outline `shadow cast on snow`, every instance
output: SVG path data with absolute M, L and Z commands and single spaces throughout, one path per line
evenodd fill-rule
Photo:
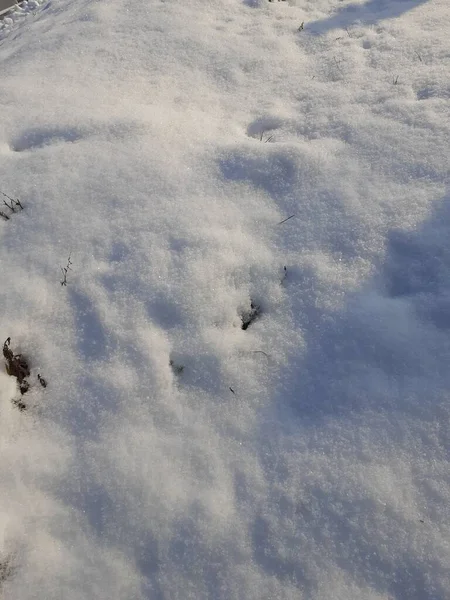
M 412 231 L 392 230 L 386 239 L 386 253 L 378 273 L 361 289 L 350 294 L 341 310 L 326 310 L 316 307 L 314 286 L 315 276 L 313 272 L 292 271 L 291 276 L 293 311 L 299 315 L 302 329 L 305 333 L 307 351 L 300 365 L 294 357 L 285 379 L 291 383 L 284 386 L 276 400 L 279 405 L 289 404 L 289 411 L 303 419 L 345 416 L 355 411 L 374 410 L 402 410 L 403 405 L 402 395 L 410 392 L 421 379 L 434 382 L 437 390 L 450 386 L 450 374 L 447 368 L 446 337 L 450 332 L 450 195 L 439 202 L 427 220 Z M 427 419 L 427 406 L 416 408 Z
M 306 353 L 303 359 L 294 358 L 283 380 L 287 382 L 275 395 L 271 412 L 261 430 L 261 462 L 271 489 L 268 500 L 269 510 L 255 518 L 251 532 L 254 559 L 263 571 L 281 581 L 286 579 L 310 595 L 315 593 L 307 558 L 320 547 L 336 566 L 365 588 L 372 589 L 395 600 L 444 600 L 448 593 L 438 575 L 443 567 L 426 561 L 410 547 L 399 548 L 397 538 L 420 524 L 411 522 L 410 515 L 399 513 L 394 503 L 381 507 L 376 495 L 351 488 L 352 482 L 328 485 L 328 475 L 317 485 L 304 484 L 302 500 L 289 493 L 292 467 L 285 459 L 285 449 L 298 443 L 298 436 L 311 429 L 305 453 L 316 451 L 321 456 L 334 451 L 322 438 L 331 422 L 338 428 L 348 423 L 358 440 L 358 416 L 364 418 L 362 437 L 366 436 L 371 419 L 381 416 L 387 428 L 380 435 L 394 453 L 404 451 L 404 424 L 418 449 L 423 439 L 428 446 L 427 428 L 449 421 L 448 394 L 450 375 L 448 367 L 450 324 L 450 194 L 435 205 L 427 219 L 411 231 L 393 230 L 387 235 L 385 255 L 377 273 L 358 291 L 350 294 L 342 309 L 320 309 L 314 299 L 314 273 L 294 273 L 286 287 L 306 334 Z M 287 521 L 293 524 L 294 535 L 301 535 L 305 547 L 298 546 L 296 555 L 280 554 L 277 530 Z M 443 514 L 442 499 L 430 489 L 425 510 L 430 516 Z M 440 426 L 433 443 L 444 452 L 450 442 L 448 428 Z M 279 440 L 273 430 L 275 422 L 282 423 L 283 435 Z M 298 300 L 303 295 L 308 297 L 308 302 Z M 329 455 L 330 464 L 339 464 Z M 359 451 L 356 446 L 351 451 L 356 456 Z M 380 521 L 384 530 L 378 533 Z
M 307 28 L 315 33 L 322 34 L 335 29 L 344 29 L 352 26 L 356 24 L 365 25 L 374 25 L 385 19 L 392 19 L 398 17 L 422 4 L 428 0 L 370 0 L 364 4 L 350 4 L 342 7 L 327 18 L 309 23 Z

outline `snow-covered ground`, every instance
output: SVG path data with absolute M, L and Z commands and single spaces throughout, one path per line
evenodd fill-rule
M 23 354 L 30 368 L 29 391 L 21 397 L 16 379 L 0 369 L 0 595 L 3 600 L 447 600 L 450 596 L 450 8 L 448 0 L 144 0 L 33 0 L 0 21 L 0 191 L 20 201 L 24 210 L 4 196 L 0 224 L 0 344 L 10 336 L 10 350 Z M 247 329 L 252 304 L 261 309 Z

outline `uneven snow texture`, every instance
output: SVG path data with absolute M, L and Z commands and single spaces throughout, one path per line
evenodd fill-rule
M 447 600 L 450 588 L 449 390 L 450 386 L 450 8 L 447 0 L 290 0 L 270 3 L 265 0 L 52 0 L 29 3 L 0 24 L 0 191 L 20 200 L 25 208 L 0 221 L 0 343 L 10 335 L 13 349 L 26 355 L 32 371 L 22 413 L 10 401 L 19 396 L 14 378 L 0 372 L 0 579 L 2 600 L 207 600 Z M 240 326 L 252 300 L 262 311 L 245 332 Z M 67 285 L 60 284 L 70 255 Z M 38 384 L 37 373 L 49 382 L 45 389 Z

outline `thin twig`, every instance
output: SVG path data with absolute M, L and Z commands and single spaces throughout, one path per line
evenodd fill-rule
M 71 254 L 70 252 L 68 259 L 68 261 L 66 267 L 61 267 L 61 270 L 63 274 L 63 278 L 61 282 L 60 280 L 61 286 L 67 286 L 67 274 L 69 270 L 71 270 L 70 266 L 72 263 L 71 258 Z
M 12 198 L 8 195 L 1 191 L 0 192 L 1 194 L 9 200 L 10 200 L 11 204 L 9 205 L 5 200 L 4 203 L 12 212 L 15 212 L 14 204 L 17 208 L 18 205 L 23 211 L 23 206 L 20 201 L 19 199 L 14 199 Z
M 11 201 L 14 201 L 11 197 L 4 193 L 5 192 L 0 191 L 0 193 Z
M 270 135 L 264 140 L 264 143 L 270 142 L 274 137 L 274 135 Z M 266 130 L 262 130 L 259 138 L 260 142 L 262 142 L 263 140 L 264 135 Z
M 278 225 L 280 225 L 284 223 L 297 215 L 294 214 L 292 215 L 278 223 Z
M 6 207 L 7 205 L 7 209 L 8 208 L 13 212 L 15 212 L 15 210 L 13 206 L 12 201 L 11 200 L 11 205 L 9 205 L 6 201 L 5 199 L 3 202 Z

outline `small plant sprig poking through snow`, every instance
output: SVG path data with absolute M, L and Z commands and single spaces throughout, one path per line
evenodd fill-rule
M 17 378 L 21 394 L 24 394 L 29 388 L 29 384 L 26 379 L 30 374 L 30 370 L 26 359 L 20 354 L 14 354 L 10 347 L 11 343 L 11 339 L 9 336 L 4 343 L 3 348 L 3 355 L 6 361 L 6 370 L 9 375 Z
M 68 261 L 66 267 L 61 267 L 62 275 L 63 273 L 63 278 L 60 282 L 62 287 L 63 286 L 67 286 L 67 275 L 69 270 L 72 270 L 70 266 L 72 263 L 71 258 L 71 254 L 70 252 L 68 259 Z
M 29 389 L 30 385 L 27 379 L 31 374 L 29 366 L 27 361 L 22 354 L 14 354 L 11 348 L 11 339 L 9 336 L 4 343 L 3 348 L 3 353 L 6 363 L 6 372 L 11 376 L 16 378 L 18 382 L 20 391 L 23 396 Z M 27 406 L 21 399 L 13 399 L 12 402 L 17 406 L 20 411 L 26 410 Z M 38 373 L 37 378 L 43 388 L 47 388 L 47 381 Z M 0 565 L 0 573 L 1 571 L 1 563 Z
M 264 143 L 267 143 L 273 140 L 274 136 L 275 135 L 269 135 L 264 141 Z M 260 139 L 261 143 L 263 140 L 263 138 L 265 131 L 266 130 L 262 130 L 260 135 Z
M 20 211 L 24 208 L 19 199 L 14 199 L 9 196 L 3 192 L 0 191 L 0 194 L 9 200 L 9 204 L 5 199 L 3 203 L 11 212 L 11 214 Z M 10 220 L 10 215 L 6 214 L 4 211 L 0 211 L 0 216 L 5 220 Z

